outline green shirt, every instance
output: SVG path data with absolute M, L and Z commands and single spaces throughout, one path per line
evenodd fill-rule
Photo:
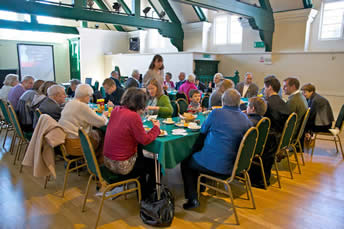
M 158 112 L 158 117 L 161 118 L 165 118 L 172 117 L 173 112 L 173 108 L 170 101 L 169 97 L 166 95 L 161 95 L 158 100 L 157 105 L 160 108 Z

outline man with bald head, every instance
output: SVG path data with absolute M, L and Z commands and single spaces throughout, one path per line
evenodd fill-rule
M 241 97 L 245 98 L 249 98 L 257 96 L 258 92 L 259 89 L 257 85 L 253 83 L 253 74 L 249 72 L 248 71 L 245 75 L 245 80 L 244 82 L 240 82 L 236 87 L 236 89 L 240 92 L 241 96 Z
M 62 106 L 60 105 L 64 104 L 66 96 L 65 90 L 63 86 L 58 85 L 54 85 L 49 87 L 47 91 L 48 97 L 40 104 L 39 109 L 43 114 L 47 114 L 57 121 L 60 119 L 62 110 Z
M 178 79 L 179 77 L 179 82 L 176 83 L 176 85 L 175 89 L 178 90 L 179 90 L 179 87 L 183 84 L 185 83 L 185 77 L 186 77 L 184 72 L 180 72 L 179 76 Z

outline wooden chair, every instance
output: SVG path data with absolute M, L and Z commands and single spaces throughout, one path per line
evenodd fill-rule
M 13 145 L 15 142 L 16 138 L 16 134 L 12 125 L 12 124 L 9 113 L 8 108 L 8 103 L 5 101 L 1 99 L 0 100 L 0 108 L 4 118 L 4 122 L 2 126 L 1 125 L 1 130 L 4 129 L 6 130 L 4 139 L 3 143 L 3 147 L 6 151 L 5 146 L 6 140 L 9 132 L 11 131 L 15 132 L 14 133 L 11 143 L 9 152 L 14 153 L 12 152 L 13 146 Z
M 258 166 L 260 166 L 263 180 L 264 184 L 264 188 L 267 189 L 267 183 L 265 175 L 263 163 L 262 158 L 270 129 L 271 123 L 270 119 L 266 117 L 264 117 L 258 122 L 256 126 L 258 130 L 259 136 L 257 141 L 257 145 L 256 145 L 254 157 L 258 159 L 260 161 L 258 162 L 257 162 L 253 160 L 252 163 Z
M 179 114 L 184 114 L 184 112 L 186 112 L 188 107 L 188 103 L 187 100 L 183 99 L 184 98 L 180 98 L 176 100 L 176 104 L 177 102 L 179 106 Z
M 171 103 L 173 108 L 173 112 L 172 117 L 178 117 L 179 112 L 180 114 L 180 109 L 179 104 L 175 101 L 171 101 Z
M 184 92 L 178 91 L 176 95 L 176 100 L 177 100 L 181 98 L 186 100 L 187 101 L 188 101 L 188 97 L 187 96 Z
M 334 141 L 335 143 L 336 149 L 336 153 L 338 153 L 338 147 L 337 142 L 339 142 L 339 144 L 343 159 L 344 159 L 344 153 L 341 141 L 340 136 L 341 133 L 344 128 L 344 105 L 342 105 L 341 109 L 336 121 L 335 126 L 335 130 L 334 128 L 332 132 L 321 132 L 315 133 L 314 145 L 313 145 L 312 149 L 311 156 L 313 156 L 315 144 L 316 140 L 330 141 Z M 317 136 L 321 136 L 332 137 L 332 139 L 324 138 L 320 138 Z
M 255 152 L 255 148 L 257 143 L 258 135 L 258 131 L 256 127 L 251 127 L 246 133 L 243 138 L 240 144 L 239 148 L 234 165 L 231 176 L 229 178 L 224 176 L 222 177 L 215 177 L 205 174 L 201 174 L 198 178 L 198 183 L 197 187 L 198 193 L 198 200 L 200 197 L 200 185 L 204 186 L 229 196 L 231 200 L 236 222 L 239 226 L 239 221 L 234 202 L 233 195 L 231 189 L 230 184 L 236 179 L 245 184 L 248 198 L 249 199 L 251 194 L 253 208 L 256 208 L 251 186 L 249 175 L 247 171 L 248 171 L 251 165 L 252 159 Z M 226 187 L 226 190 L 223 190 L 217 187 L 207 183 L 200 179 L 207 179 L 213 181 L 214 184 L 221 183 Z
M 291 145 L 294 151 L 294 152 L 302 154 L 301 155 L 301 157 L 303 165 L 305 165 L 304 154 L 303 150 L 302 149 L 301 143 L 301 139 L 304 133 L 305 128 L 308 121 L 310 112 L 310 108 L 308 108 L 305 115 L 304 116 L 303 120 L 301 125 L 297 136 L 296 139 L 291 142 Z M 297 151 L 297 148 L 301 149 L 300 150 L 300 152 Z M 293 154 L 296 156 L 297 158 L 297 154 Z M 300 172 L 301 174 L 301 169 Z
M 20 157 L 22 146 L 25 146 L 25 151 L 28 146 L 30 138 L 31 138 L 32 134 L 31 135 L 24 135 L 24 134 L 21 128 L 16 114 L 12 105 L 8 105 L 8 108 L 10 116 L 11 121 L 16 133 L 16 137 L 20 138 L 19 139 L 19 142 L 17 146 L 17 151 L 16 151 L 13 163 L 14 166 L 16 162 L 16 160 L 20 160 Z M 11 141 L 16 141 L 16 138 L 15 138 Z
M 279 144 L 276 151 L 276 155 L 279 153 L 285 152 L 285 157 L 286 155 L 287 159 L 289 170 L 291 177 L 292 180 L 293 178 L 293 174 L 290 163 L 289 154 L 289 149 L 291 142 L 295 126 L 296 125 L 297 115 L 296 113 L 292 113 L 288 118 L 284 126 L 284 127 Z M 279 187 L 280 189 L 281 187 L 280 178 L 277 165 L 277 159 L 275 155 L 274 163 Z M 297 156 L 296 159 L 298 161 Z
M 93 147 L 87 134 L 83 129 L 80 129 L 79 132 L 83 153 L 87 163 L 87 167 L 90 175 L 86 189 L 85 195 L 82 207 L 82 211 L 85 211 L 85 207 L 88 194 L 91 182 L 94 178 L 98 178 L 100 183 L 104 188 L 100 205 L 96 221 L 95 228 L 97 228 L 104 202 L 104 200 L 110 199 L 118 196 L 133 192 L 138 192 L 138 197 L 139 203 L 141 200 L 141 188 L 140 183 L 137 178 L 130 178 L 126 176 L 115 174 L 109 170 L 103 165 L 99 167 Z M 107 196 L 106 197 L 106 193 L 116 187 L 124 185 L 124 186 L 131 183 L 135 183 L 136 187 L 128 189 L 118 193 Z

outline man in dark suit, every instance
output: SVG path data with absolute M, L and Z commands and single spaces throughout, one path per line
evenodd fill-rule
M 140 75 L 138 70 L 133 70 L 131 78 L 130 76 L 126 82 L 125 88 L 127 89 L 131 87 L 135 87 L 139 88 L 140 86 L 140 81 L 139 83 Z
M 243 98 L 249 98 L 257 96 L 258 92 L 259 89 L 257 85 L 252 82 L 253 80 L 253 74 L 249 72 L 248 71 L 245 75 L 245 80 L 244 82 L 240 82 L 236 87 L 236 88 L 240 93 Z
M 42 113 L 43 114 L 47 114 L 57 121 L 60 119 L 62 110 L 62 105 L 63 103 L 64 105 L 66 96 L 64 87 L 63 87 L 59 85 L 54 85 L 50 87 L 49 87 L 47 91 L 48 97 L 44 99 L 44 101 L 40 104 L 39 109 Z
M 178 90 L 179 90 L 179 88 L 184 82 L 185 84 L 185 73 L 184 72 L 180 72 L 179 77 L 179 82 L 176 83 L 176 85 L 175 89 Z
M 272 166 L 274 163 L 274 159 L 275 155 L 281 136 L 285 123 L 291 113 L 288 106 L 281 98 L 278 94 L 280 89 L 281 85 L 279 81 L 274 75 L 265 77 L 264 82 L 264 91 L 267 104 L 267 110 L 264 117 L 268 117 L 271 121 L 271 125 L 270 130 L 264 151 L 262 157 L 266 179 L 268 185 L 270 184 L 269 180 L 270 180 Z M 250 174 L 252 185 L 259 188 L 264 188 L 264 184 L 262 178 L 259 168 L 253 167 L 250 170 Z
M 106 102 L 108 106 L 112 106 L 113 107 L 116 105 L 120 105 L 121 98 L 124 92 L 124 89 L 122 88 L 117 87 L 115 83 L 112 79 L 109 78 L 104 80 L 103 85 L 104 88 L 106 93 L 105 104 Z
M 298 119 L 295 127 L 294 132 L 293 138 L 296 138 L 297 135 L 302 122 L 305 114 L 307 110 L 308 106 L 306 99 L 301 93 L 299 89 L 300 85 L 300 84 L 299 80 L 295 77 L 289 77 L 284 80 L 283 84 L 283 89 L 285 94 L 289 96 L 288 99 L 287 104 L 289 108 L 290 112 L 295 112 L 297 115 Z
M 111 79 L 115 82 L 117 87 L 122 88 L 123 88 L 120 82 L 120 76 L 118 72 L 116 71 L 112 71 L 111 74 L 110 79 Z

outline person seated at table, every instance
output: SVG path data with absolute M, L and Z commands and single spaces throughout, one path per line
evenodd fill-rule
M 267 104 L 267 110 L 264 116 L 269 118 L 271 122 L 270 130 L 268 136 L 266 146 L 270 146 L 265 148 L 262 157 L 267 184 L 270 185 L 271 170 L 274 163 L 275 154 L 280 140 L 285 123 L 291 113 L 288 106 L 281 98 L 278 94 L 281 86 L 280 81 L 274 76 L 268 76 L 264 78 L 265 97 Z M 253 169 L 250 173 L 251 182 L 253 186 L 260 188 L 264 188 L 264 184 L 263 179 L 260 172 L 253 172 Z
M 164 90 L 169 91 L 171 91 L 175 89 L 175 86 L 173 81 L 171 81 L 172 77 L 172 74 L 169 72 L 167 72 L 165 76 L 164 86 Z
M 8 100 L 8 97 L 9 91 L 19 83 L 18 76 L 19 75 L 13 74 L 7 74 L 3 83 L 3 85 L 0 90 L 0 99 L 2 99 L 6 101 Z
M 62 106 L 65 102 L 66 97 L 65 88 L 62 86 L 58 85 L 54 85 L 50 87 L 49 87 L 47 91 L 47 93 L 48 97 L 40 104 L 39 109 L 40 110 L 42 114 L 47 114 L 57 121 L 60 119 L 62 110 Z
M 120 81 L 120 75 L 118 71 L 112 71 L 110 76 L 110 80 L 111 79 L 115 82 L 117 87 L 119 88 L 123 88 Z
M 104 89 L 106 93 L 105 103 L 109 106 L 113 107 L 116 105 L 120 105 L 121 98 L 124 92 L 124 89 L 122 88 L 117 87 L 116 83 L 112 80 L 109 78 L 104 80 L 103 85 Z
M 290 112 L 295 112 L 297 115 L 297 120 L 295 128 L 294 129 L 293 138 L 294 140 L 297 136 L 301 125 L 305 114 L 307 110 L 308 106 L 306 99 L 301 93 L 299 89 L 300 88 L 300 84 L 299 80 L 295 77 L 287 77 L 283 82 L 283 89 L 285 93 L 285 94 L 289 96 L 287 102 Z
M 196 90 L 192 89 L 194 90 L 190 90 L 189 94 L 190 100 L 190 104 L 188 105 L 187 112 L 190 113 L 197 113 L 202 112 L 202 108 L 200 102 L 201 98 L 201 94 L 200 91 Z
M 253 97 L 249 99 L 249 102 L 247 108 L 247 115 L 250 120 L 254 126 L 256 126 L 258 122 L 262 119 L 265 114 L 267 109 L 267 105 L 265 101 L 262 98 L 258 97 Z
M 251 72 L 247 72 L 245 75 L 245 79 L 244 82 L 240 82 L 236 87 L 237 90 L 239 91 L 243 98 L 249 98 L 257 96 L 258 94 L 259 87 L 251 81 L 253 81 L 253 75 Z
M 213 78 L 213 81 L 211 82 L 209 82 L 208 89 L 209 92 L 213 92 L 216 91 L 219 87 L 221 83 L 224 79 L 224 77 L 222 73 L 216 73 Z
M 312 133 L 321 132 L 329 132 L 329 129 L 332 128 L 332 123 L 334 120 L 333 112 L 330 104 L 328 100 L 320 95 L 316 93 L 316 89 L 314 85 L 310 83 L 303 85 L 301 89 L 308 102 L 308 106 L 310 110 L 309 118 L 305 129 L 306 137 L 309 138 L 311 137 Z
M 180 86 L 185 83 L 185 73 L 184 72 L 180 72 L 179 77 L 178 75 L 179 80 L 180 81 L 176 83 L 176 85 L 175 89 L 178 90 L 179 90 Z
M 67 90 L 67 96 L 71 98 L 73 98 L 75 94 L 75 92 L 77 85 L 78 85 L 82 82 L 79 81 L 81 80 L 73 79 L 70 81 L 70 85 Z
M 227 89 L 234 88 L 234 84 L 232 80 L 227 79 L 223 79 L 225 80 L 221 81 L 220 85 L 219 85 L 217 90 L 213 91 L 211 95 L 210 94 L 209 103 L 209 109 L 212 109 L 213 106 L 221 106 L 222 104 L 222 100 L 221 98 L 223 94 Z
M 187 97 L 190 102 L 190 99 L 189 94 L 190 90 L 197 90 L 197 88 L 195 84 L 195 80 L 196 78 L 194 74 L 189 74 L 186 81 L 183 85 L 180 86 L 179 91 L 180 92 L 184 92 Z
M 121 106 L 115 107 L 111 114 L 111 116 L 107 128 L 104 145 L 104 163 L 106 167 L 114 173 L 124 175 L 132 175 L 136 177 L 139 176 L 143 198 L 150 194 L 154 187 L 155 176 L 154 175 L 154 160 L 144 157 L 141 148 L 138 149 L 138 144 L 146 145 L 155 140 L 160 133 L 160 125 L 159 121 L 153 121 L 153 127 L 147 134 L 143 126 L 140 115 L 144 113 L 147 99 L 145 92 L 137 88 L 129 88 L 124 94 L 121 101 Z M 146 179 L 148 174 L 148 182 Z
M 167 95 L 163 94 L 161 85 L 159 83 L 156 79 L 151 79 L 151 80 L 147 82 L 147 89 L 149 96 L 149 98 L 146 109 L 150 115 L 154 115 L 156 114 L 161 118 L 167 118 L 172 116 L 173 110 L 169 97 Z
M 33 132 L 32 123 L 33 125 L 33 111 L 31 107 L 31 104 L 35 95 L 38 95 L 38 91 L 40 87 L 44 82 L 43 80 L 36 80 L 33 85 L 33 88 L 29 90 L 25 91 L 19 99 L 17 106 L 17 111 L 18 119 L 22 128 L 23 132 Z
M 88 105 L 89 102 L 93 95 L 93 90 L 90 85 L 86 84 L 79 84 L 76 89 L 75 96 L 73 100 L 67 103 L 62 111 L 61 116 L 59 123 L 64 129 L 67 134 L 65 143 L 66 149 L 69 155 L 76 156 L 80 156 L 83 154 L 82 151 L 81 144 L 78 132 L 81 127 L 86 131 L 89 136 L 95 151 L 98 156 L 98 160 L 102 163 L 102 135 L 100 131 L 92 129 L 92 127 L 101 127 L 106 125 L 107 121 L 108 112 L 104 112 L 101 116 L 97 115 Z
M 208 90 L 208 89 L 203 82 L 202 82 L 198 79 L 196 79 L 195 84 L 198 89 L 199 90 L 203 92 L 207 92 Z
M 13 107 L 16 112 L 17 110 L 17 104 L 21 96 L 25 91 L 31 89 L 33 86 L 35 78 L 31 76 L 25 76 L 22 81 L 22 82 L 18 84 L 12 88 L 11 89 L 8 94 L 8 100 L 11 104 Z
M 239 146 L 242 139 L 247 130 L 253 125 L 244 113 L 240 111 L 239 107 L 241 94 L 235 89 L 229 89 L 224 92 L 222 98 L 223 108 L 213 110 L 203 124 L 200 131 L 205 137 L 204 144 L 200 151 L 197 151 L 181 163 L 181 171 L 184 183 L 184 192 L 187 202 L 182 206 L 186 210 L 198 207 L 200 205 L 197 192 L 197 181 L 200 173 L 208 174 L 214 176 L 223 175 L 230 176 L 233 168 Z
M 132 74 L 128 79 L 126 82 L 125 87 L 127 89 L 131 87 L 133 87 L 140 88 L 140 84 L 139 79 L 140 81 L 140 76 L 139 71 L 135 69 L 136 70 L 133 70 Z

